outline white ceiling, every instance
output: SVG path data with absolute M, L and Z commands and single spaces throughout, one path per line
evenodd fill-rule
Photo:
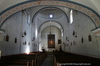
M 100 7 L 100 4 L 99 3 L 100 3 L 100 0 L 68 0 L 68 1 L 73 1 L 73 2 L 76 2 L 81 4 L 87 6 L 93 9 L 93 10 L 95 10 L 97 13 L 100 14 L 100 8 L 99 7 Z M 29 1 L 29 0 L 0 0 L 0 12 L 1 12 L 6 9 L 14 5 L 25 1 Z M 63 1 L 63 0 L 60 0 L 60 1 Z M 66 0 L 67 1 L 67 0 Z
M 87 6 L 91 8 L 100 14 L 100 0 L 68 0 L 71 1 L 76 2 L 83 5 Z

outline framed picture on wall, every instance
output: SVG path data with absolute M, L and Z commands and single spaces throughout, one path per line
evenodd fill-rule
M 58 44 L 61 44 L 61 39 L 58 39 Z

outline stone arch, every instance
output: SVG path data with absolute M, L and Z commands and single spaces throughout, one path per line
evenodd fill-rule
M 56 9 L 60 11 L 65 15 L 68 20 L 69 23 L 69 18 L 67 14 L 62 10 L 61 9 L 56 7 L 52 7 L 48 6 L 49 7 L 44 7 L 40 9 L 36 12 L 32 18 L 32 23 L 34 20 L 34 19 L 38 14 L 40 12 L 47 9 L 48 8 L 52 8 Z
M 64 31 L 64 29 L 62 25 L 58 22 L 53 20 L 51 20 L 53 24 L 54 23 L 60 26 L 59 31 L 61 27 L 62 31 Z M 40 25 L 38 32 L 39 31 L 41 30 L 41 26 L 42 28 L 45 23 L 49 23 L 51 21 L 49 20 L 47 21 L 46 21 Z M 45 28 L 48 27 L 47 25 Z M 55 27 L 59 28 L 56 26 L 55 26 Z
M 10 8 L 8 9 L 10 10 L 5 11 L 0 14 L 0 25 L 9 17 L 17 12 L 18 12 L 25 9 L 37 6 L 49 5 L 54 6 L 60 6 L 70 8 L 81 12 L 85 14 L 92 19 L 92 20 L 96 26 L 97 27 L 99 27 L 100 23 L 100 19 L 97 13 L 94 13 L 96 12 L 92 10 L 92 9 L 84 7 L 84 6 L 71 2 L 67 1 L 27 1 L 29 2 L 22 3 L 18 5 L 18 3 L 14 8 L 14 6 Z

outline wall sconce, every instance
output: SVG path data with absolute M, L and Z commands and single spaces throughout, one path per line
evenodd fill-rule
M 26 35 L 26 30 L 22 35 L 22 37 L 25 37 Z

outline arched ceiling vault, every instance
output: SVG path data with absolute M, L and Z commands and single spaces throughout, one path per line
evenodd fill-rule
M 13 6 L 9 8 L 4 11 L 3 10 L 0 14 L 0 24 L 1 24 L 9 17 L 17 12 L 18 12 L 25 9 L 37 6 L 45 6 L 43 5 L 50 6 L 60 6 L 72 9 L 79 11 L 85 14 L 90 17 L 96 26 L 97 27 L 99 27 L 100 25 L 100 17 L 97 12 L 92 9 L 90 9 L 90 8 L 77 3 L 63 0 L 64 1 L 36 1 L 32 0 L 34 1 L 29 1 L 22 3 L 22 2 L 19 4 Z M 3 0 L 0 2 L 0 3 L 4 1 Z M 26 0 L 22 0 L 24 1 Z
M 51 25 L 50 25 L 50 21 L 48 21 L 44 23 L 40 26 L 39 32 L 42 32 L 46 27 L 50 26 L 54 26 L 56 27 L 63 32 L 64 30 L 61 24 L 58 23 L 54 21 L 51 22 Z
M 68 13 L 64 13 L 66 12 L 57 7 L 53 7 L 49 6 L 48 7 L 44 7 L 40 9 L 33 15 L 32 20 L 32 24 L 34 22 L 35 18 L 39 17 L 40 18 L 46 20 L 45 22 L 50 21 L 50 20 L 56 22 L 58 22 L 54 20 L 58 19 L 62 17 L 66 17 L 66 19 L 67 21 L 65 22 L 69 22 L 69 18 L 67 14 Z M 52 19 L 47 16 L 51 13 L 54 15 Z M 66 11 L 67 12 L 70 10 L 67 8 Z M 47 20 L 45 19 L 49 19 Z

